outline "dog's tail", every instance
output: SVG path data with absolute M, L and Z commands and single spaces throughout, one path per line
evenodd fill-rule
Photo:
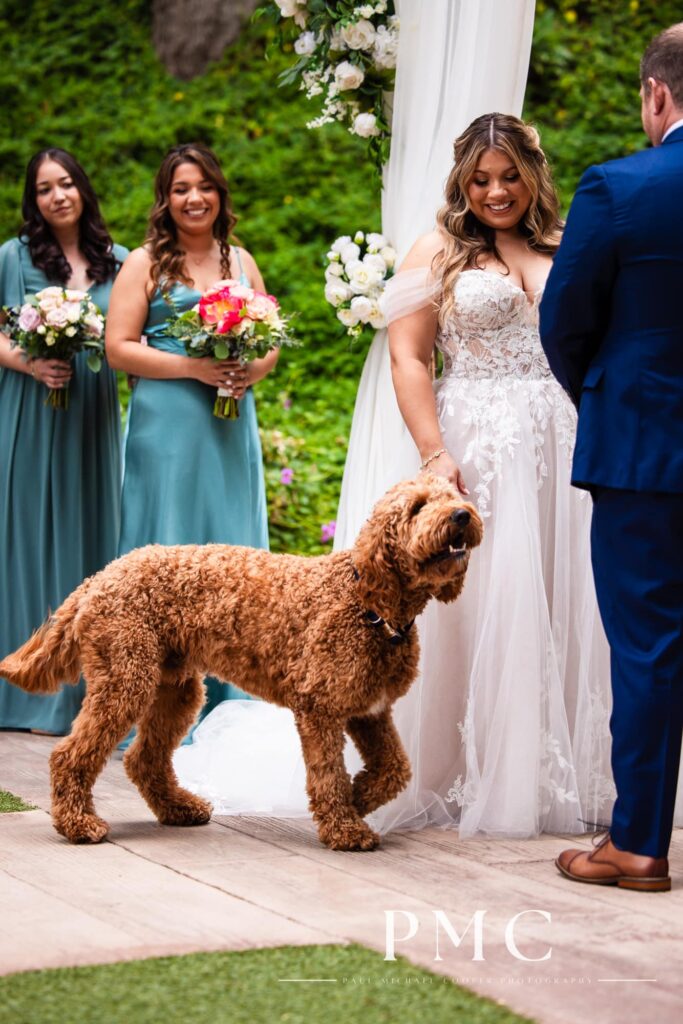
M 79 587 L 60 607 L 30 638 L 24 645 L 0 662 L 0 677 L 29 692 L 40 693 L 53 693 L 59 690 L 62 683 L 77 683 L 80 673 L 80 659 L 78 645 L 74 630 L 74 619 L 84 591 Z

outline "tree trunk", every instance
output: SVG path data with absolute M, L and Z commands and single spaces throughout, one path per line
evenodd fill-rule
M 210 62 L 220 59 L 226 47 L 237 39 L 245 21 L 262 0 L 153 0 L 152 40 L 157 54 L 169 72 L 180 79 L 189 80 L 203 73 Z

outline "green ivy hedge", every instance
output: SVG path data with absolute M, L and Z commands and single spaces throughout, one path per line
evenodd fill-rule
M 338 125 L 311 132 L 304 127 L 313 110 L 299 91 L 276 89 L 277 76 L 293 59 L 274 47 L 275 29 L 266 19 L 257 20 L 207 73 L 187 84 L 168 76 L 151 47 L 151 5 L 148 0 L 102 0 L 95 6 L 83 0 L 0 0 L 0 30 L 5 58 L 0 64 L 3 117 L 0 126 L 0 238 L 17 232 L 24 167 L 34 150 L 51 144 L 65 146 L 81 158 L 99 194 L 114 239 L 130 247 L 140 244 L 152 195 L 152 178 L 165 149 L 181 141 L 202 140 L 216 149 L 231 183 L 240 241 L 256 255 L 269 287 L 288 311 L 296 311 L 303 348 L 282 354 L 276 374 L 258 386 L 273 548 L 311 553 L 321 551 L 321 525 L 334 519 L 357 383 L 366 349 L 350 348 L 322 294 L 323 256 L 330 242 L 339 234 L 380 228 L 378 182 L 372 166 L 365 161 L 363 144 Z M 545 2 L 538 3 L 526 113 L 539 126 L 566 205 L 585 166 L 636 149 L 645 142 L 639 127 L 638 58 L 653 33 L 680 18 L 680 0 Z M 292 484 L 281 484 L 280 473 L 286 465 L 294 470 Z M 126 385 L 121 381 L 122 401 L 127 401 Z

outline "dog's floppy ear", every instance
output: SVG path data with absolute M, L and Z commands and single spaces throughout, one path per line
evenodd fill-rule
M 353 563 L 359 575 L 358 587 L 362 602 L 368 608 L 376 611 L 388 619 L 400 603 L 402 585 L 396 558 L 398 552 L 397 539 L 397 521 L 399 510 L 394 503 L 378 502 L 370 518 L 361 529 L 353 549 Z

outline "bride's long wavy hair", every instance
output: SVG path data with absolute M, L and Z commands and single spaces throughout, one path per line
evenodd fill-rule
M 455 301 L 454 287 L 458 276 L 463 270 L 481 267 L 482 257 L 493 255 L 502 265 L 507 266 L 495 244 L 495 230 L 481 222 L 470 209 L 468 190 L 482 155 L 488 149 L 500 150 L 510 158 L 531 194 L 531 202 L 518 228 L 532 250 L 552 256 L 559 246 L 563 223 L 559 215 L 559 202 L 548 163 L 541 147 L 538 133 L 534 127 L 511 115 L 491 113 L 475 119 L 454 142 L 454 165 L 446 184 L 444 205 L 437 214 L 437 223 L 444 238 L 444 249 L 435 257 L 434 268 L 442 277 L 442 298 L 439 315 L 441 324 L 448 319 Z
M 96 283 L 101 284 L 113 278 L 120 264 L 113 253 L 113 243 L 101 214 L 97 196 L 87 174 L 74 156 L 67 151 L 57 147 L 51 147 L 39 151 L 32 157 L 27 166 L 22 203 L 23 224 L 19 232 L 20 237 L 26 240 L 33 265 L 44 273 L 48 280 L 66 284 L 71 276 L 72 270 L 50 226 L 40 211 L 37 199 L 37 179 L 40 168 L 44 161 L 48 160 L 59 164 L 70 178 L 79 193 L 83 206 L 79 224 L 79 248 L 87 262 L 87 272 L 90 279 Z
M 179 145 L 171 149 L 164 158 L 155 178 L 155 200 L 150 212 L 145 245 L 152 259 L 151 279 L 156 287 L 167 287 L 174 283 L 193 284 L 185 269 L 185 253 L 179 246 L 176 226 L 169 209 L 169 199 L 175 170 L 183 163 L 193 163 L 197 165 L 206 179 L 213 184 L 219 194 L 219 211 L 211 231 L 219 244 L 221 259 L 221 275 L 226 278 L 230 276 L 230 237 L 237 220 L 232 210 L 228 185 L 217 158 L 208 147 L 198 143 Z

